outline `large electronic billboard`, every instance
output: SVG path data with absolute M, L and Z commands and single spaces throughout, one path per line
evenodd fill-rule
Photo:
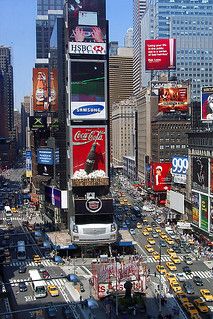
M 213 87 L 203 87 L 201 91 L 201 120 L 204 121 L 213 121 Z
M 48 68 L 33 68 L 33 110 L 37 112 L 41 112 L 48 111 L 49 107 L 48 100 Z
M 146 70 L 162 70 L 175 69 L 176 67 L 176 39 L 170 38 L 172 39 L 161 39 L 145 40 L 145 66 Z
M 71 64 L 71 119 L 76 120 L 106 120 L 106 105 L 105 101 L 106 97 L 105 95 L 106 89 L 105 90 L 106 85 L 105 81 L 106 77 L 106 71 L 105 63 L 101 61 L 72 61 Z
M 54 163 L 54 153 L 52 148 L 40 148 L 38 149 L 37 150 L 37 162 L 38 164 L 49 165 L 53 165 Z
M 158 163 L 154 162 L 156 163 L 151 163 L 151 179 L 152 189 L 157 192 L 160 191 L 166 191 L 171 189 L 172 177 L 172 163 Z
M 200 195 L 201 199 L 201 210 L 200 214 L 201 222 L 201 229 L 205 231 L 208 231 L 208 196 L 200 194 L 202 195 Z
M 202 157 L 193 157 L 192 160 L 192 188 L 199 191 L 206 192 L 207 194 L 208 190 L 208 158 Z
M 210 162 L 210 192 L 212 196 L 213 194 L 213 160 L 211 157 Z
M 188 157 L 186 157 L 174 156 L 172 159 L 172 172 L 174 183 L 182 184 L 186 184 L 186 176 L 188 168 Z
M 192 193 L 192 220 L 193 224 L 194 224 L 198 226 L 199 226 L 199 193 L 193 192 Z
M 104 184 L 109 182 L 105 180 L 108 176 L 107 151 L 107 131 L 106 126 L 82 126 L 78 127 L 72 127 L 71 145 L 72 151 L 72 179 L 73 185 L 86 186 L 92 185 L 95 186 L 99 185 L 103 182 Z
M 55 68 L 50 71 L 50 108 L 51 112 L 58 112 L 58 72 L 56 68 Z
M 180 87 L 182 88 L 176 87 L 177 88 L 172 87 L 170 88 L 160 88 L 158 98 L 159 96 L 158 105 L 159 112 L 172 112 L 179 111 L 184 112 L 188 111 L 188 99 L 187 88 L 185 87 L 186 88 Z
M 68 30 L 69 53 L 74 54 L 106 54 L 106 7 L 105 0 L 69 0 L 67 7 Z

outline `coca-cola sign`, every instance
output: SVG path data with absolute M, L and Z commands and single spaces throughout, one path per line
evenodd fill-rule
M 85 204 L 86 205 L 86 209 L 90 212 L 95 213 L 101 210 L 102 206 L 102 201 L 98 198 L 91 198 L 87 200 Z
M 106 126 L 84 126 L 79 127 L 72 127 L 71 145 L 72 147 L 72 174 L 73 174 L 72 178 L 77 179 L 86 179 L 105 178 L 108 176 L 107 167 L 107 131 Z

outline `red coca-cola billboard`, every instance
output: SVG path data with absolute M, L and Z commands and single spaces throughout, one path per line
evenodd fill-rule
M 154 191 L 158 192 L 159 191 L 166 191 L 171 189 L 172 177 L 172 163 L 168 163 L 170 162 L 166 163 L 151 163 L 151 187 Z
M 176 67 L 176 39 L 170 38 L 172 39 L 163 39 L 145 40 L 145 56 L 146 70 L 162 70 L 175 69 Z
M 91 181 L 97 179 L 104 179 L 108 177 L 107 152 L 107 130 L 106 126 L 82 126 L 80 127 L 72 127 L 72 134 L 71 138 L 72 142 L 72 179 L 77 180 L 87 180 Z

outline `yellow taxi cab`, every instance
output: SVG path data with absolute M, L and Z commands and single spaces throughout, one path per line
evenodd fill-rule
M 199 298 L 198 299 L 194 299 L 193 301 L 195 305 L 199 311 L 199 312 L 204 313 L 208 313 L 209 309 L 205 302 Z
M 153 258 L 157 261 L 160 260 L 160 254 L 158 252 L 154 251 L 152 254 Z
M 176 293 L 176 296 L 178 300 L 179 300 L 181 304 L 184 304 L 189 303 L 189 300 L 186 293 L 182 291 L 180 291 Z
M 173 239 L 169 238 L 171 237 L 166 237 L 165 240 L 169 245 L 174 245 L 175 244 Z
M 197 315 L 199 314 L 198 311 L 192 303 L 189 302 L 184 304 L 183 305 L 187 312 L 188 313 L 191 315 Z
M 162 265 L 157 265 L 156 268 L 159 273 L 163 275 L 167 274 L 166 273 L 166 270 L 164 266 Z
M 172 271 L 176 271 L 177 269 L 176 265 L 172 262 L 166 262 L 166 265 L 168 269 Z
M 151 232 L 153 230 L 151 226 L 147 226 L 146 229 L 147 231 Z
M 142 232 L 142 233 L 144 236 L 148 236 L 149 234 L 149 233 L 145 228 Z M 137 228 L 138 228 L 138 227 L 137 226 Z
M 200 293 L 205 300 L 205 301 L 209 302 L 208 301 L 210 302 L 213 301 L 213 296 L 209 290 L 207 289 L 200 289 Z
M 170 285 L 174 292 L 182 291 L 182 289 L 180 285 L 177 281 L 175 281 L 177 282 L 174 281 L 170 282 Z
M 171 261 L 175 264 L 180 264 L 181 262 L 180 258 L 177 256 L 173 256 L 175 255 L 171 256 L 170 257 Z
M 162 232 L 161 231 L 160 236 L 163 240 L 164 239 L 168 237 L 167 236 L 166 233 Z
M 142 229 L 143 228 L 141 223 L 139 222 L 138 222 L 136 227 L 139 229 Z
M 194 314 L 190 316 L 190 319 L 202 319 L 202 317 L 198 314 Z
M 144 218 L 143 221 L 144 223 L 148 223 L 148 219 L 146 218 Z
M 151 253 L 154 252 L 154 248 L 150 245 L 145 245 L 145 250 L 146 248 L 147 252 Z
M 124 205 L 124 201 L 122 200 L 120 200 L 120 205 Z
M 125 197 L 123 200 L 126 205 L 128 202 L 128 201 Z
M 37 263 L 41 263 L 41 257 L 38 255 L 33 255 L 33 262 Z
M 58 288 L 54 285 L 49 285 L 48 284 L 47 289 L 49 293 L 52 297 L 59 296 L 59 292 Z
M 167 248 L 167 252 L 171 258 L 172 255 L 173 256 L 177 256 L 176 252 L 171 248 L 169 248 L 168 250 Z
M 17 208 L 13 207 L 12 206 L 11 211 L 14 213 L 18 213 L 18 212 Z
M 161 233 L 162 231 L 160 227 L 156 227 L 155 230 L 157 233 Z
M 147 237 L 147 242 L 151 245 L 155 245 L 155 240 L 154 239 L 149 237 L 148 239 Z
M 167 272 L 166 275 L 166 277 L 169 282 L 173 281 L 177 281 L 177 279 L 175 275 L 173 273 Z

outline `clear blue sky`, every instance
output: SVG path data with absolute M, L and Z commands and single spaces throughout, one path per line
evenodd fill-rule
M 32 71 L 35 61 L 35 32 L 36 0 L 0 0 L 0 45 L 10 46 L 12 49 L 12 55 L 14 71 L 14 86 L 15 108 L 20 109 L 20 104 L 23 99 L 24 95 L 28 95 L 31 94 L 32 88 Z M 128 28 L 132 26 L 132 0 L 106 0 L 107 6 L 107 17 L 109 21 L 110 33 L 110 40 L 119 41 L 119 45 L 123 47 L 123 42 L 124 36 Z

